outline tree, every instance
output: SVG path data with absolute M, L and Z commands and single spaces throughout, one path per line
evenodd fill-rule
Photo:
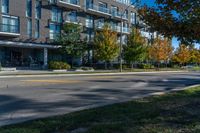
M 141 62 L 145 60 L 147 53 L 147 47 L 145 45 L 145 40 L 141 35 L 140 31 L 138 29 L 134 28 L 133 27 L 132 31 L 128 37 L 127 45 L 124 45 L 124 58 L 127 62 L 131 63 L 131 67 L 133 68 L 133 64 L 137 62 Z
M 83 39 L 81 39 L 82 26 L 81 26 L 77 24 L 68 23 L 63 25 L 62 30 L 61 36 L 56 39 L 56 43 L 62 46 L 60 48 L 62 52 L 67 54 L 71 55 L 72 59 L 71 60 L 71 66 L 73 67 L 75 57 L 76 58 L 81 57 L 86 50 L 87 48 L 87 44 L 85 40 Z
M 194 46 L 195 45 L 190 46 L 189 50 L 190 48 L 190 61 L 188 62 L 195 64 L 199 64 L 200 62 L 200 51 L 196 48 Z
M 158 67 L 159 67 L 159 63 L 162 61 L 166 62 L 167 64 L 167 60 L 168 62 L 170 58 L 171 58 L 173 50 L 172 44 L 170 43 L 169 39 L 162 39 L 158 37 L 154 40 L 154 41 L 152 45 L 149 48 L 149 55 L 150 59 L 151 59 L 157 62 L 158 63 Z
M 190 60 L 190 49 L 188 48 L 189 47 L 183 44 L 180 44 L 178 49 L 176 50 L 172 60 L 175 62 L 180 63 L 178 64 L 183 65 L 189 62 Z
M 119 45 L 117 39 L 117 33 L 111 30 L 110 26 L 107 24 L 105 24 L 102 30 L 97 32 L 94 39 L 95 51 L 95 58 L 101 61 L 104 61 L 105 63 L 105 69 L 107 69 L 107 62 L 109 62 L 115 58 L 119 55 Z
M 199 0 L 156 0 L 156 2 L 155 2 L 157 6 L 151 7 L 146 6 L 146 5 L 141 8 L 140 7 L 139 13 L 142 20 L 144 20 L 147 25 L 149 25 L 150 29 L 154 31 L 158 31 L 159 33 L 164 35 L 168 37 L 176 36 L 182 43 L 187 44 L 191 44 L 194 42 L 200 43 L 200 25 L 199 21 L 200 17 L 200 4 Z

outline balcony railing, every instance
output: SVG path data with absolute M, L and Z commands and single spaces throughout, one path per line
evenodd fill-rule
M 75 6 L 79 5 L 78 6 L 80 5 L 80 1 L 78 0 L 58 0 L 64 3 L 72 5 L 77 5 Z
M 48 0 L 49 4 L 56 4 L 57 2 L 57 0 Z
M 49 39 L 52 40 L 58 39 L 61 35 L 62 34 L 58 33 L 50 32 L 49 35 Z
M 117 11 L 112 11 L 112 13 L 111 13 L 113 17 L 116 17 L 121 18 L 121 13 Z
M 81 21 L 79 21 L 81 20 L 77 18 L 79 17 L 75 17 L 67 16 L 65 20 L 66 23 L 70 23 L 82 25 Z
M 20 25 L 16 25 L 4 24 L 0 24 L 0 32 L 9 33 L 19 34 L 20 33 L 19 26 Z
M 112 30 L 118 32 L 122 31 L 121 30 L 121 27 L 119 26 L 114 25 L 113 27 L 112 25 Z
M 96 26 L 96 28 L 101 29 L 102 29 L 105 24 L 104 22 L 98 22 Z
M 129 28 L 125 27 L 123 27 L 123 33 L 130 33 Z
M 87 9 L 91 9 L 98 12 L 106 14 L 109 14 L 110 16 L 110 10 L 109 9 L 105 7 L 99 6 L 93 4 L 89 4 L 91 5 L 87 6 Z

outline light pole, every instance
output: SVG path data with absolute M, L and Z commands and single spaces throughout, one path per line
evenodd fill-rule
M 126 7 L 124 11 L 122 13 L 120 17 L 121 18 L 120 31 L 120 72 L 124 71 L 123 70 L 123 66 L 121 65 L 123 65 L 122 58 L 122 44 L 123 46 L 122 42 L 123 28 L 123 17 L 127 10 L 127 9 L 133 5 L 136 5 L 137 7 L 136 3 L 137 5 L 140 1 L 141 0 L 136 0 L 136 2 L 134 3 L 132 3 Z

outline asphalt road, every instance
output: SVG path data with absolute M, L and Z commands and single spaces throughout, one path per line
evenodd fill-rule
M 144 96 L 157 94 L 173 90 L 177 90 L 182 89 L 188 86 L 195 85 L 200 83 L 200 73 L 151 73 L 143 74 L 145 73 L 141 74 L 124 75 L 94 76 L 54 76 L 54 75 L 46 77 L 41 76 L 37 77 L 14 77 L 4 78 L 0 77 L 0 126 L 13 123 L 20 122 L 32 119 L 67 113 L 83 109 L 105 105 L 114 103 L 121 102 Z

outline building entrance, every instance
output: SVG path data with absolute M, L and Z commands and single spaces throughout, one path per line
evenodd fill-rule
M 14 66 L 22 66 L 23 58 L 22 51 L 16 51 L 12 50 L 11 53 L 11 64 Z

